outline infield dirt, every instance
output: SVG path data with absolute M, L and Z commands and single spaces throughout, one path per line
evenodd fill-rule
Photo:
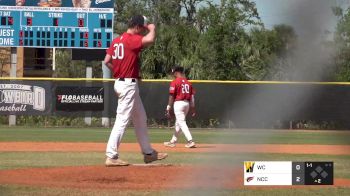
M 160 165 L 119 167 L 107 168 L 102 165 L 98 166 L 87 166 L 40 168 L 17 169 L 9 170 L 0 170 L 0 184 L 10 184 L 34 186 L 45 187 L 60 187 L 79 188 L 84 189 L 88 188 L 95 189 L 116 189 L 125 190 L 130 189 L 141 190 L 183 189 L 208 188 L 223 188 L 230 189 L 239 187 L 243 188 L 243 172 L 242 168 L 236 166 L 190 165 Z M 165 148 L 160 144 L 154 144 L 156 150 L 170 152 L 247 152 L 270 153 L 303 154 L 317 154 L 346 155 L 350 155 L 350 146 L 332 145 L 244 145 L 218 144 L 202 144 L 194 149 L 188 149 L 181 146 L 174 148 Z M 33 151 L 46 152 L 85 152 L 92 151 L 103 152 L 105 147 L 104 143 L 85 143 L 33 142 L 0 142 L 0 152 Z M 194 178 L 191 175 L 200 173 L 204 170 L 218 171 L 208 173 L 206 180 L 200 183 L 193 183 Z M 128 152 L 139 152 L 139 148 L 138 144 L 130 143 L 124 143 L 121 147 L 121 151 Z M 335 186 L 330 187 L 350 187 L 350 179 L 335 179 Z M 289 188 L 284 186 L 275 188 Z M 297 186 L 301 188 L 305 186 Z

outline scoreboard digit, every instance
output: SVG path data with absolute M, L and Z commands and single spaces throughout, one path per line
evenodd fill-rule
M 56 7 L 8 6 L 0 6 L 0 47 L 14 47 L 18 46 L 29 47 L 39 47 L 78 48 L 92 48 L 99 49 L 108 48 L 113 38 L 113 15 L 114 11 L 113 8 L 84 8 L 62 7 Z
M 78 18 L 78 27 L 84 27 L 84 18 Z
M 26 25 L 28 26 L 32 26 L 32 18 L 31 17 L 27 17 L 26 20 Z

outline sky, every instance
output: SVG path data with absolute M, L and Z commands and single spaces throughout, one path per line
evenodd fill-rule
M 343 7 L 350 4 L 348 0 L 254 0 L 256 4 L 259 14 L 262 20 L 267 28 L 272 28 L 274 25 L 284 23 L 293 26 L 297 34 L 302 34 L 306 33 L 307 25 L 302 23 L 304 22 L 303 18 L 318 18 L 322 20 L 318 21 L 319 30 L 323 31 L 327 31 L 334 32 L 337 23 L 337 19 L 332 12 L 332 7 L 337 6 Z

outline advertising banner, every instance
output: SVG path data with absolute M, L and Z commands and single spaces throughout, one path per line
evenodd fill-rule
M 14 82 L 4 81 L 0 81 L 0 115 L 9 115 L 13 114 L 20 115 L 49 115 L 51 111 L 51 104 L 49 100 L 51 99 L 51 82 L 25 82 L 18 81 Z
M 74 86 L 76 87 L 70 86 L 58 86 L 55 90 L 56 107 L 56 111 L 74 112 L 95 111 L 104 111 L 104 87 L 84 87 Z

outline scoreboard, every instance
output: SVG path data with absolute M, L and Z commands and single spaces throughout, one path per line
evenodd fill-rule
M 48 48 L 56 47 L 61 48 L 93 48 L 97 49 L 108 48 L 113 38 L 113 28 L 114 8 L 86 8 L 64 7 L 49 7 L 27 6 L 0 6 L 0 46 L 5 47 L 25 47 Z
M 298 162 L 284 161 L 280 162 L 276 161 L 245 161 L 244 164 L 244 185 L 249 186 L 257 186 L 255 185 L 263 186 L 267 186 L 274 185 L 272 186 L 282 185 L 286 186 L 295 185 L 333 185 L 334 169 L 334 162 Z

